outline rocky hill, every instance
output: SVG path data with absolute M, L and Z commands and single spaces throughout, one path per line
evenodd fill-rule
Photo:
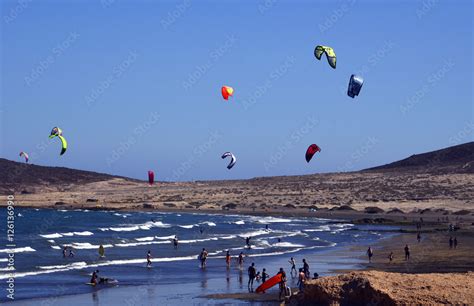
M 367 169 L 363 171 L 408 171 L 442 173 L 474 173 L 474 142 L 470 142 L 463 144 L 454 146 L 434 151 L 420 154 L 416 154 L 402 160 L 380 166 Z

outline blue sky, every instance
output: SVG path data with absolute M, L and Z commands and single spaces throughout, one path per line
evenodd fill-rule
M 1 54 L 0 157 L 17 160 L 19 151 L 29 152 L 35 164 L 78 168 L 145 179 L 147 170 L 154 170 L 158 180 L 234 179 L 260 176 L 302 174 L 356 170 L 397 160 L 411 155 L 473 140 L 474 122 L 472 79 L 473 64 L 472 5 L 471 1 L 301 1 L 144 1 L 104 0 L 98 1 L 2 1 Z M 318 62 L 313 55 L 314 47 L 319 44 L 332 46 L 338 56 L 337 69 L 333 70 L 324 59 Z M 363 75 L 365 83 L 359 96 L 352 100 L 345 92 L 352 73 Z M 68 152 L 60 157 L 58 140 L 47 138 L 53 126 L 60 126 L 69 142 Z M 308 164 L 304 158 L 305 149 L 312 143 L 318 144 L 323 151 Z M 229 171 L 220 156 L 224 151 L 232 151 L 238 158 L 236 166 Z M 235 88 L 234 96 L 226 103 L 219 94 L 221 85 L 229 85 Z

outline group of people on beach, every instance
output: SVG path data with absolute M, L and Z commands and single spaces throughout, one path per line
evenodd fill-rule
M 290 275 L 293 277 L 298 277 L 297 285 L 300 291 L 304 290 L 304 287 L 307 280 L 311 279 L 310 272 L 310 268 L 308 262 L 303 257 L 302 262 L 303 266 L 297 270 L 296 266 L 296 262 L 295 258 L 291 257 L 289 261 L 290 265 Z M 270 275 L 267 273 L 265 268 L 263 268 L 261 273 L 257 271 L 255 264 L 252 262 L 248 269 L 248 288 L 249 292 L 254 292 L 253 286 L 255 281 L 264 283 L 269 279 Z M 281 267 L 276 275 L 281 275 L 279 283 L 279 295 L 280 301 L 283 297 L 291 295 L 289 287 L 287 285 L 287 276 L 285 270 Z M 319 277 L 318 273 L 314 273 L 312 279 L 318 279 Z

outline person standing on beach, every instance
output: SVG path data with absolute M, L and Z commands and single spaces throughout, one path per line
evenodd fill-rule
M 306 281 L 306 276 L 302 268 L 300 268 L 299 271 L 299 275 L 297 285 L 298 285 L 299 291 L 303 291 L 304 287 L 305 279 Z
M 294 270 L 295 274 L 297 274 L 296 263 L 295 259 L 292 256 L 290 260 L 289 261 L 289 262 L 291 266 L 290 274 L 294 273 L 293 272 Z
M 263 268 L 262 273 L 262 283 L 266 283 L 265 282 L 269 276 L 266 272 L 266 270 L 267 269 Z
M 303 264 L 303 271 L 307 279 L 308 278 L 310 277 L 309 265 L 306 260 L 307 259 L 304 259 L 302 260 Z
M 152 257 L 151 252 L 152 251 L 148 250 L 147 257 L 147 263 L 146 267 L 149 268 L 151 268 L 151 263 L 152 265 L 151 259 Z
M 449 248 L 452 249 L 453 248 L 453 244 L 454 242 L 452 237 L 450 237 L 449 240 Z
M 405 261 L 408 261 L 410 257 L 410 250 L 408 245 L 406 245 L 404 249 L 405 253 Z
M 202 251 L 199 256 L 201 263 L 201 268 L 205 268 L 206 266 L 206 264 L 208 253 L 204 247 L 202 250 Z
M 421 240 L 421 234 L 419 231 L 417 234 L 417 240 L 419 244 Z
M 238 261 L 239 269 L 243 269 L 242 268 L 244 261 L 244 257 L 243 252 L 241 252 L 238 257 Z
M 98 276 L 99 270 L 95 270 L 92 274 L 92 276 L 90 282 L 92 284 L 96 285 L 97 283 Z
M 456 249 L 458 244 L 457 238 L 455 236 L 453 242 L 454 249 Z
M 230 268 L 231 260 L 230 252 L 231 251 L 227 250 L 226 257 L 226 264 L 227 268 Z
M 248 288 L 249 292 L 253 292 L 253 284 L 256 277 L 256 270 L 255 265 L 253 262 L 250 267 L 248 269 L 248 277 L 249 275 Z
M 250 249 L 251 248 L 250 241 L 251 237 L 247 237 L 246 240 L 246 246 Z
M 286 295 L 286 274 L 283 268 L 280 268 L 279 272 L 276 274 L 280 274 L 281 276 L 281 280 L 279 284 L 279 299 L 282 300 L 282 296 L 285 297 Z
M 366 253 L 367 253 L 369 261 L 369 263 L 371 263 L 371 259 L 373 256 L 373 251 L 371 247 L 369 245 L 369 247 Z
M 390 264 L 393 260 L 393 256 L 394 258 L 393 252 L 390 252 L 389 257 L 388 255 L 389 262 Z
M 177 250 L 178 248 L 178 238 L 176 235 L 173 240 L 174 249 Z

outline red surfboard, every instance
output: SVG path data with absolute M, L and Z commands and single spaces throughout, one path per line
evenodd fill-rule
M 277 274 L 266 281 L 257 288 L 256 291 L 258 293 L 264 292 L 274 286 L 280 283 L 282 278 L 281 274 Z

